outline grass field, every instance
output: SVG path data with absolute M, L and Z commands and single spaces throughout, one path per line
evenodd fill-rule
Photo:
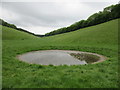
M 62 34 L 53 36 L 40 38 L 27 34 L 23 32 L 17 31 L 13 29 L 6 27 L 2 27 L 2 36 L 3 42 L 2 55 L 2 71 L 3 79 L 2 83 L 3 88 L 117 88 L 119 80 L 118 79 L 118 57 L 117 53 L 118 47 L 118 20 L 120 20 L 120 19 L 116 19 L 105 23 L 90 27 L 82 29 L 72 32 Z M 15 57 L 18 55 L 26 52 L 38 50 L 48 50 L 50 49 L 56 49 L 73 50 L 84 51 L 96 53 L 103 55 L 108 57 L 109 59 L 103 62 L 96 64 L 81 65 L 77 65 L 67 66 L 68 65 L 58 66 L 49 65 L 47 66 L 41 65 L 29 64 L 25 62 L 20 61 Z

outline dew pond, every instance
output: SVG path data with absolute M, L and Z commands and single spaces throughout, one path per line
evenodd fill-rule
M 86 52 L 77 51 L 67 50 L 44 50 L 40 51 L 34 51 L 30 52 L 20 55 L 17 56 L 17 57 L 19 60 L 27 62 L 33 64 L 49 65 L 73 65 L 88 64 L 92 64 L 98 62 L 100 62 L 106 60 L 106 57 L 103 56 L 98 54 Z

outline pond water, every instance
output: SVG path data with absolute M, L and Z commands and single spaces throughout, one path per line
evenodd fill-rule
M 33 64 L 49 65 L 51 64 L 52 65 L 76 65 L 83 64 L 87 64 L 87 62 L 83 60 L 82 61 L 77 59 L 77 58 L 74 57 L 69 54 L 72 53 L 88 53 L 86 52 L 75 51 L 65 50 L 44 50 L 42 51 L 36 51 L 30 52 L 17 56 L 19 60 L 20 60 Z M 100 59 L 104 59 L 102 56 Z M 100 56 L 101 55 L 95 54 L 96 55 Z

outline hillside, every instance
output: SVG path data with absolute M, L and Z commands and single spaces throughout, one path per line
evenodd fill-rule
M 3 40 L 16 40 L 20 39 L 18 40 L 33 39 L 40 40 L 39 42 L 41 42 L 41 40 L 46 42 L 47 43 L 41 43 L 44 44 L 49 43 L 49 45 L 65 45 L 69 46 L 71 43 L 71 45 L 84 46 L 103 46 L 103 47 L 105 46 L 114 47 L 114 45 L 117 45 L 118 31 L 118 20 L 120 20 L 120 19 L 114 19 L 116 20 L 112 20 L 108 22 L 107 22 L 97 25 L 89 27 L 84 28 L 79 30 L 67 33 L 57 35 L 41 38 L 36 37 L 30 34 L 24 32 L 18 31 L 14 29 L 7 27 L 3 26 L 2 29 L 3 29 L 2 32 L 3 35 L 2 36 Z
M 36 37 L 28 33 L 16 30 L 15 29 L 4 26 L 2 26 L 2 39 L 5 40 L 18 40 L 31 39 L 37 39 L 39 37 Z M 0 27 L 1 27 L 1 26 L 0 25 Z
M 68 45 L 73 44 L 71 45 L 76 45 L 81 46 L 79 45 L 87 46 L 85 45 L 90 46 L 104 46 L 104 45 L 108 46 L 117 45 L 118 33 L 118 20 L 120 20 L 120 19 L 114 19 L 116 20 L 112 20 L 108 22 L 93 26 L 85 28 L 75 31 L 67 33 L 56 35 L 48 37 L 45 37 L 45 39 L 49 39 L 47 40 L 55 43 L 53 44 L 63 44 Z
M 95 47 L 105 47 L 110 48 L 117 49 L 117 45 L 118 39 L 117 41 L 118 35 L 118 20 L 120 20 L 120 19 L 114 19 L 116 20 L 112 20 L 108 22 L 107 22 L 97 25 L 89 27 L 84 28 L 79 30 L 67 33 L 51 36 L 47 37 L 39 38 L 30 34 L 29 34 L 25 32 L 18 31 L 14 29 L 7 27 L 3 26 L 2 29 L 3 29 L 2 32 L 2 39 L 5 40 L 30 40 L 34 39 L 32 40 L 37 40 L 38 43 L 45 45 L 50 45 L 54 46 L 59 45 L 63 46 L 64 45 L 69 46 L 73 45 L 71 46 L 82 46 L 86 47 L 84 46 Z
M 118 20 L 120 20 L 120 19 L 116 19 L 111 21 L 94 26 L 67 33 L 52 36 L 40 38 L 34 36 L 24 32 L 18 31 L 14 29 L 7 27 L 3 27 L 2 32 L 3 39 L 2 44 L 3 45 L 2 50 L 2 87 L 5 88 L 118 88 L 118 82 L 119 84 L 118 75 L 118 60 L 117 51 L 118 43 L 117 45 L 118 35 Z M 25 62 L 21 61 L 19 61 L 16 57 L 16 56 L 27 52 L 39 50 L 51 50 L 57 49 L 62 50 L 60 49 L 69 50 L 75 50 L 89 52 L 97 53 L 105 56 L 109 59 L 105 61 L 97 64 L 80 65 L 66 66 L 68 65 L 58 66 L 48 65 L 48 66 L 33 64 L 29 64 Z

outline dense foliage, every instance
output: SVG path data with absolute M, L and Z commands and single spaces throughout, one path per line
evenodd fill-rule
M 104 10 L 103 11 L 99 11 L 99 12 L 92 15 L 86 20 L 82 20 L 73 24 L 70 26 L 58 29 L 59 30 L 55 30 L 51 32 L 45 34 L 45 36 L 49 36 L 59 34 L 73 31 L 83 28 L 95 25 L 105 22 L 107 22 L 107 21 L 115 19 L 120 18 L 120 4 L 115 4 L 117 5 L 112 5 L 108 7 L 104 8 Z

